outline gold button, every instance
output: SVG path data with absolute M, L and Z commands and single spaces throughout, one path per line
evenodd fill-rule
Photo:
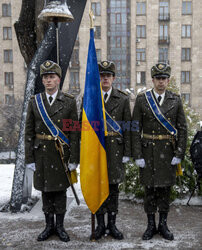
M 156 131 L 152 131 L 153 135 L 155 132 Z
M 111 142 L 114 142 L 114 140 L 111 140 Z
M 153 146 L 155 146 L 155 143 L 153 143 Z
M 115 116 L 113 116 L 113 119 L 115 119 Z
M 60 122 L 60 119 L 57 121 Z
M 44 145 L 43 148 L 46 148 L 46 145 Z

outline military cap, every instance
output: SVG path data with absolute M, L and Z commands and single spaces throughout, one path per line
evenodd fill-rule
M 115 64 L 113 62 L 109 61 L 103 61 L 98 64 L 99 68 L 99 70 L 100 74 L 107 73 L 109 73 L 113 75 L 114 77 L 115 75 Z
M 171 73 L 171 68 L 168 64 L 164 63 L 159 63 L 157 64 L 151 68 L 151 75 L 152 79 L 154 77 L 158 78 L 159 77 L 165 77 L 169 78 Z
M 58 64 L 50 60 L 46 60 L 43 64 L 40 65 L 40 75 L 41 77 L 46 74 L 56 74 L 61 78 L 62 73 L 61 68 Z

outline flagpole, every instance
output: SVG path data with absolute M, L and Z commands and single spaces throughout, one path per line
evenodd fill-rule
M 91 213 L 91 237 L 90 239 L 91 241 L 95 241 L 95 214 Z M 93 17 L 94 18 L 93 12 L 91 8 L 91 0 L 90 2 L 89 14 L 90 20 L 90 29 L 93 29 L 94 27 Z

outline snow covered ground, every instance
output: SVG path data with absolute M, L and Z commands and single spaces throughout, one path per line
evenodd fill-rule
M 151 241 L 141 241 L 142 234 L 146 228 L 146 217 L 143 210 L 143 205 L 126 200 L 122 195 L 119 206 L 119 213 L 117 217 L 117 226 L 124 234 L 125 238 L 121 241 L 117 241 L 108 236 L 96 242 L 89 241 L 89 237 L 91 232 L 91 215 L 85 203 L 78 183 L 76 187 L 82 205 L 77 206 L 70 189 L 67 192 L 67 202 L 68 206 L 65 221 L 65 226 L 66 230 L 70 236 L 71 241 L 67 243 L 63 243 L 55 236 L 44 242 L 37 242 L 36 237 L 44 229 L 44 216 L 41 210 L 41 200 L 39 200 L 32 210 L 28 212 L 12 214 L 10 213 L 0 213 L 0 249 L 32 249 L 36 250 L 43 249 L 107 249 L 153 249 L 157 250 L 164 249 L 194 249 L 202 249 L 202 197 L 193 197 L 190 203 L 190 207 L 186 206 L 187 199 L 175 201 L 172 205 L 168 220 L 169 227 L 175 236 L 175 240 L 171 242 L 163 239 L 157 234 Z M 0 165 L 0 206 L 10 200 L 14 169 L 14 165 Z M 32 196 L 36 196 L 40 198 L 40 192 L 33 189 Z

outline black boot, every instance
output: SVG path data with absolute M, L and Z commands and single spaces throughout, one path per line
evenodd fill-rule
M 105 233 L 105 225 L 104 218 L 104 214 L 96 214 L 97 222 L 98 225 L 97 226 L 95 230 L 94 235 L 92 235 L 90 236 L 90 240 L 97 240 L 101 238 Z
M 168 213 L 164 213 L 160 212 L 159 220 L 158 231 L 160 235 L 164 238 L 168 240 L 174 240 L 174 236 L 173 235 L 169 230 L 167 226 L 167 217 Z
M 54 234 L 54 214 L 52 213 L 45 213 L 46 227 L 44 231 L 40 234 L 39 235 L 37 239 L 37 241 L 44 241 L 50 237 L 50 236 Z
M 157 233 L 155 219 L 155 214 L 147 214 L 148 221 L 148 225 L 147 228 L 142 237 L 142 240 L 149 240 Z
M 60 239 L 61 241 L 66 242 L 70 241 L 70 239 L 64 228 L 64 218 L 65 214 L 56 214 L 56 231 L 55 229 L 56 234 Z
M 111 213 L 108 213 L 108 223 L 107 228 L 109 231 L 109 235 L 110 235 L 115 239 L 122 240 L 124 238 L 122 233 L 118 230 L 115 224 L 116 222 L 116 214 L 114 213 L 115 214 Z

